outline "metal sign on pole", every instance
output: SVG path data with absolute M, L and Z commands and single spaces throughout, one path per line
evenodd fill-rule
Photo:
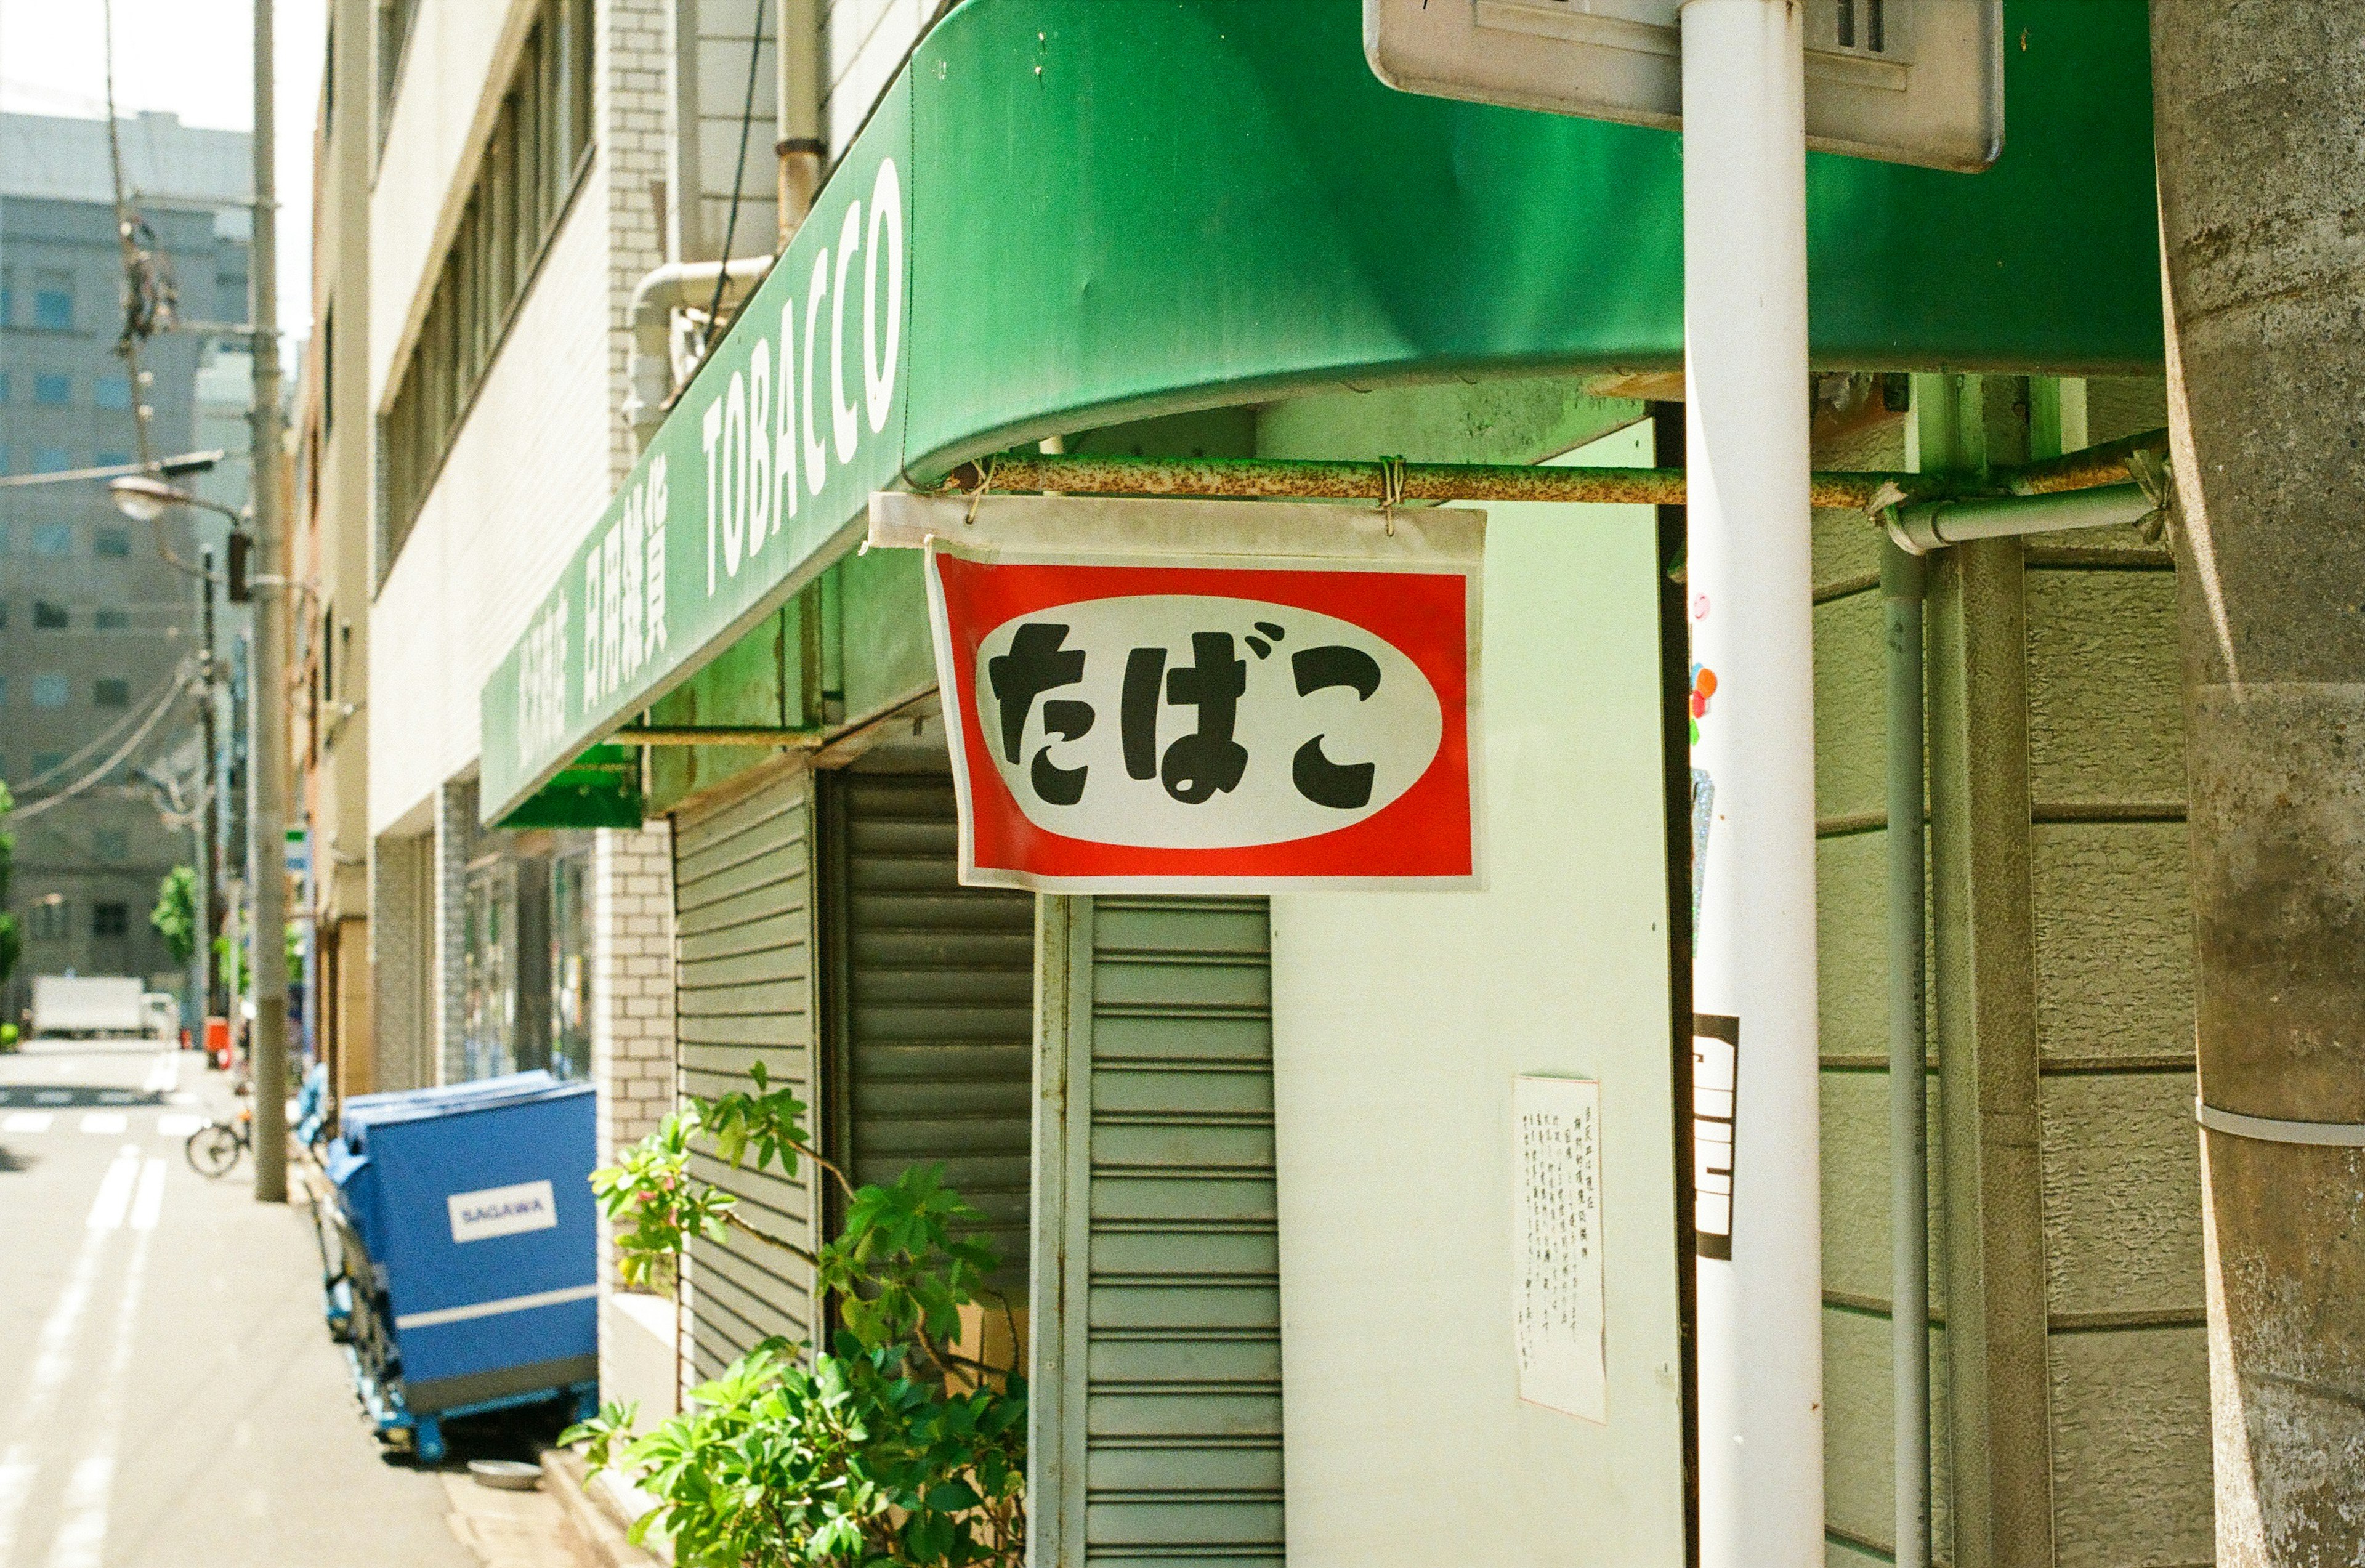
M 1365 0 L 1366 56 L 1380 79 L 1405 91 L 1669 129 L 1680 126 L 1687 106 L 1681 15 L 1689 0 Z M 1801 9 L 1807 145 L 1817 150 L 1967 172 L 1983 170 L 2001 153 L 2003 134 L 2003 22 L 2001 0 L 1820 0 Z
M 1700 1554 L 1707 1567 L 1818 1565 L 1824 1559 L 1812 650 L 1805 155 L 1809 148 L 1962 171 L 1985 169 L 2003 147 L 2003 22 L 1994 0 L 1364 0 L 1366 57 L 1382 80 L 1411 91 L 1684 130 L 1688 599 L 1696 691 L 1705 697 L 1692 755 L 1699 913 L 1695 933 L 1694 1176 L 1697 1197 Z M 1926 1446 L 1900 1443 L 1897 1562 L 1927 1562 Z
M 1470 890 L 1479 885 L 1477 790 L 1479 585 L 1485 514 L 1458 508 L 1388 512 L 1258 501 L 923 497 L 891 492 L 872 498 L 870 543 L 925 548 L 936 653 L 959 808 L 961 881 L 1058 892 L 1253 892 L 1317 888 Z

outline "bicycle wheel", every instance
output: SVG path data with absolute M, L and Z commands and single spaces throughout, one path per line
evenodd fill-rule
M 188 1163 L 199 1173 L 208 1177 L 221 1177 L 235 1166 L 242 1145 L 234 1129 L 223 1124 L 211 1123 L 190 1135 L 185 1146 Z

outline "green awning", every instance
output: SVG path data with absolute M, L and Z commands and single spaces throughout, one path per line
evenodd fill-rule
M 812 217 L 689 389 L 483 693 L 482 803 L 488 823 L 509 819 L 591 745 L 677 684 L 853 545 L 873 488 L 934 480 L 957 463 L 1032 438 L 1177 410 L 1389 381 L 1679 366 L 1682 342 L 1680 141 L 1673 133 L 1405 95 L 1380 85 L 1362 62 L 1356 0 L 970 0 L 928 34 L 824 189 Z M 1967 176 L 1811 153 L 1809 173 L 1812 354 L 1825 367 L 2155 374 L 2162 361 L 2144 0 L 2007 4 L 2007 151 L 1989 173 Z

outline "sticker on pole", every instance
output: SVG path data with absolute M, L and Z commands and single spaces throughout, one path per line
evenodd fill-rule
M 1475 886 L 1476 659 L 1483 514 L 1460 510 L 1396 514 L 1285 503 L 1003 498 L 969 500 L 882 493 L 872 501 L 871 543 L 925 547 L 936 666 L 960 811 L 961 881 L 1055 891 L 1253 891 L 1321 886 Z

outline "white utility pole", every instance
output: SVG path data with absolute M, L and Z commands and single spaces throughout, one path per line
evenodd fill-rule
M 1699 1117 L 1730 1127 L 1725 1238 L 1716 1238 L 1715 1146 L 1697 1143 L 1703 1235 L 1698 1267 L 1701 1561 L 1705 1568 L 1819 1568 L 1824 1560 L 1821 1327 L 1818 1058 L 1804 82 L 1801 7 L 1789 0 L 1686 0 L 1680 14 L 1684 174 L 1689 618 L 1694 661 L 1715 675 L 1693 760 L 1712 793 L 1694 978 Z
M 250 774 L 251 849 L 254 868 L 253 991 L 255 1006 L 252 1059 L 255 1196 L 258 1202 L 284 1202 L 286 1195 L 287 998 L 286 834 L 288 754 L 285 661 L 288 623 L 288 548 L 281 501 L 282 429 L 276 306 L 273 0 L 253 0 L 253 216 L 252 253 L 253 389 L 252 425 L 255 576 Z

